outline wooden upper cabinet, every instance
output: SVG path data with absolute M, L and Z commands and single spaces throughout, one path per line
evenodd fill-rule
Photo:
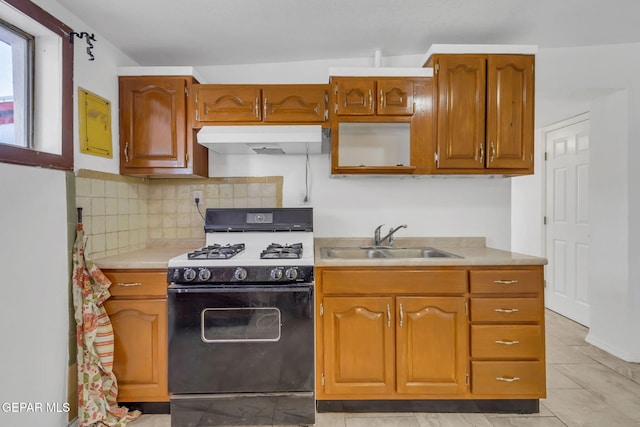
M 193 79 L 189 76 L 120 76 L 119 81 L 120 145 L 120 174 L 141 175 L 172 174 L 189 174 L 206 176 L 208 167 L 207 152 L 203 147 L 194 147 L 192 130 L 187 118 L 188 98 Z
M 534 84 L 533 73 L 534 61 L 533 56 L 515 55 L 492 55 L 488 57 L 487 102 L 487 168 L 499 168 L 515 169 L 532 167 L 533 162 L 534 132 Z
M 414 91 L 414 82 L 410 79 L 377 79 L 378 105 L 376 111 L 378 115 L 412 115 L 414 112 L 414 103 L 413 99 Z
M 482 55 L 451 55 L 440 58 L 438 63 L 437 80 L 437 136 L 438 168 L 484 168 L 485 112 L 486 72 L 486 57 Z
M 375 92 L 375 81 L 371 79 L 357 78 L 334 78 L 333 81 L 335 100 L 336 104 L 335 111 L 337 115 L 373 115 L 375 112 L 374 96 Z
M 533 131 L 534 103 L 533 90 L 534 57 L 530 55 L 491 55 L 461 54 L 449 55 L 435 55 L 431 61 L 435 68 L 437 100 L 436 161 L 438 171 L 460 173 L 512 173 L 516 174 L 533 173 Z
M 360 77 L 333 77 L 332 81 L 335 99 L 335 105 L 334 109 L 337 115 L 413 115 L 413 80 L 408 78 L 382 78 Z
M 297 124 L 305 124 L 322 123 L 328 120 L 328 108 L 329 98 L 328 85 L 248 85 L 228 85 L 204 84 L 194 86 L 194 127 L 200 127 L 207 124 L 260 124 L 264 123 Z
M 261 109 L 261 92 L 259 87 L 244 85 L 194 85 L 195 115 L 196 122 L 258 122 L 262 120 Z
M 328 109 L 329 97 L 328 86 L 324 85 L 285 85 L 281 86 L 270 86 L 264 87 L 262 91 L 263 119 L 266 122 L 281 123 L 298 123 L 302 122 L 315 123 L 321 123 L 328 120 Z

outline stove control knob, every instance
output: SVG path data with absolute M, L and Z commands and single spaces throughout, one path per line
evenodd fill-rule
M 271 270 L 270 275 L 271 279 L 274 280 L 280 280 L 283 276 L 283 270 L 280 268 L 275 268 Z
M 210 279 L 211 277 L 211 271 L 205 268 L 201 268 L 198 273 L 198 278 L 199 280 L 204 282 Z
M 295 280 L 298 276 L 298 269 L 294 267 L 290 267 L 292 268 L 288 268 L 285 273 L 287 279 L 290 280 Z
M 247 271 L 245 268 L 239 267 L 235 270 L 234 275 L 235 279 L 241 281 L 246 279 L 247 275 Z
M 185 268 L 183 274 L 184 280 L 188 282 L 189 282 L 195 279 L 196 277 L 196 272 L 194 269 L 190 268 Z

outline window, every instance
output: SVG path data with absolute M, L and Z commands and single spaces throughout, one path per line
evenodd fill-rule
M 11 163 L 69 170 L 73 168 L 73 45 L 69 42 L 70 28 L 28 0 L 3 0 L 0 4 L 0 161 Z
M 32 105 L 30 97 L 33 80 L 32 66 L 33 48 L 33 36 L 5 22 L 0 20 L 0 144 L 14 145 L 26 148 L 32 148 Z

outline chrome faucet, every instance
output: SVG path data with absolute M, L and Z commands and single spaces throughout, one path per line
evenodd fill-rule
M 389 232 L 386 236 L 382 237 L 380 235 L 380 231 L 384 224 L 382 224 L 376 228 L 374 234 L 374 246 L 382 246 L 382 242 L 386 240 L 388 241 L 388 246 L 393 246 L 393 236 L 395 232 L 402 228 L 407 228 L 406 224 L 401 225 L 395 228 L 391 228 Z

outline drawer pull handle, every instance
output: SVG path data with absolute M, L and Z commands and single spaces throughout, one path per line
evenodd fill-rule
M 516 284 L 518 283 L 518 280 L 494 280 L 494 283 L 499 284 L 503 284 L 507 285 Z
M 133 283 L 117 283 L 117 286 L 128 287 L 142 286 L 142 283 L 140 282 L 135 282 Z
M 401 303 L 399 308 L 400 310 L 400 319 L 399 326 L 402 327 L 403 327 L 404 313 L 403 306 Z
M 496 340 L 495 342 L 496 344 L 507 345 L 512 345 L 519 344 L 519 341 L 515 340 L 509 341 L 500 340 Z
M 515 313 L 519 311 L 520 310 L 516 308 L 508 309 L 503 309 L 499 308 L 494 310 L 495 312 L 504 313 Z
M 518 381 L 521 379 L 518 377 L 497 377 L 496 380 L 500 381 L 509 382 L 513 382 Z

